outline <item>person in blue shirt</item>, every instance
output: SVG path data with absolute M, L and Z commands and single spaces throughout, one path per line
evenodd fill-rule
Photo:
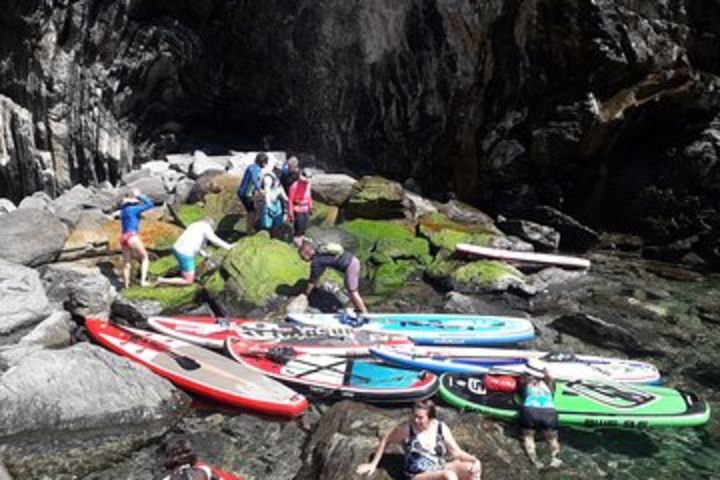
M 130 279 L 132 258 L 137 256 L 141 261 L 141 286 L 148 286 L 147 277 L 149 262 L 148 255 L 141 238 L 139 235 L 139 228 L 143 212 L 154 207 L 153 202 L 146 196 L 140 193 L 139 189 L 134 189 L 122 200 L 119 213 L 121 222 L 121 229 L 120 244 L 122 249 L 123 263 L 122 275 L 125 288 L 129 287 L 130 283 Z
M 523 433 L 523 445 L 529 458 L 536 468 L 543 468 L 543 463 L 538 460 L 535 442 L 535 430 L 542 430 L 551 449 L 551 458 L 550 467 L 557 468 L 563 463 L 558 457 L 560 450 L 557 430 L 558 420 L 557 412 L 553 400 L 555 388 L 554 382 L 547 369 L 528 362 L 527 373 L 524 377 L 521 387 L 523 392 L 523 403 L 521 411 L 520 421 Z
M 237 194 L 247 213 L 246 220 L 246 233 L 250 234 L 254 233 L 257 220 L 257 216 L 254 197 L 262 192 L 261 177 L 263 169 L 268 163 L 268 157 L 266 153 L 260 151 L 257 155 L 254 163 L 247 167 L 245 171 L 239 187 L 237 191 Z

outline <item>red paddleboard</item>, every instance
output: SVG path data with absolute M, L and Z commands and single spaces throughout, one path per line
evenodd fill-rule
M 207 473 L 212 472 L 213 478 L 221 480 L 244 480 L 240 477 L 235 475 L 214 467 L 212 467 L 203 462 L 199 461 L 195 464 L 195 468 L 199 468 L 203 469 Z M 168 475 L 162 480 L 169 480 L 172 475 Z
M 590 260 L 582 258 L 569 256 L 529 252 L 523 252 L 485 247 L 476 245 L 461 243 L 456 244 L 456 250 L 460 252 L 501 260 L 522 263 L 553 265 L 570 268 L 589 269 L 591 264 Z
M 341 325 L 336 327 L 312 326 L 303 326 L 289 323 L 281 324 L 240 319 L 221 320 L 221 324 L 215 317 L 193 316 L 180 316 L 174 317 L 152 316 L 147 320 L 152 328 L 162 333 L 190 342 L 213 348 L 223 348 L 225 340 L 229 338 L 256 343 L 271 343 L 279 345 L 289 346 L 302 353 L 348 356 L 369 356 L 369 348 L 383 346 L 409 346 L 414 345 L 406 336 L 364 331 Z
M 347 398 L 376 403 L 408 403 L 431 396 L 438 387 L 438 378 L 433 374 L 392 367 L 366 360 L 323 355 L 316 355 L 296 352 L 291 348 L 268 348 L 256 343 L 249 343 L 234 339 L 227 339 L 225 348 L 238 362 L 258 372 L 282 381 L 295 388 L 307 390 L 325 397 Z
M 235 362 L 224 356 L 201 347 L 189 344 L 180 340 L 155 333 L 114 325 L 102 320 L 87 318 L 85 322 L 87 330 L 97 342 L 116 353 L 134 360 L 187 391 L 221 402 L 264 414 L 288 417 L 294 417 L 301 414 L 308 406 L 307 400 L 301 395 L 281 384 Z

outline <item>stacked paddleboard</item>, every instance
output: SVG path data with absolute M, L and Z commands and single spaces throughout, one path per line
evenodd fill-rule
M 405 403 L 429 397 L 435 393 L 438 383 L 437 377 L 430 373 L 414 371 L 387 366 L 368 360 L 302 353 L 288 347 L 273 347 L 255 343 L 249 343 L 234 339 L 227 339 L 226 348 L 230 355 L 240 364 L 260 374 L 264 374 L 286 383 L 294 388 L 305 390 L 324 397 L 347 398 L 376 403 Z
M 653 386 L 644 386 L 596 381 L 579 380 L 568 382 L 557 382 L 553 398 L 560 426 L 637 428 L 656 427 L 689 427 L 702 425 L 709 420 L 710 409 L 706 402 L 699 400 L 695 394 L 668 388 Z M 488 382 L 488 376 L 479 377 L 450 374 L 441 376 L 440 395 L 446 402 L 460 409 L 474 410 L 493 417 L 514 421 L 519 417 L 522 403 L 522 395 L 517 391 L 501 391 L 490 388 L 495 382 Z
M 534 338 L 534 329 L 531 322 L 523 318 L 496 316 L 408 313 L 366 314 L 356 318 L 348 318 L 342 313 L 335 314 L 288 314 L 288 320 L 295 323 L 327 328 L 339 328 L 349 324 L 362 331 L 390 334 L 401 334 L 410 338 L 417 345 L 449 345 L 480 346 L 503 345 L 526 341 Z
M 86 319 L 85 324 L 90 335 L 101 345 L 146 367 L 188 391 L 218 401 L 261 413 L 287 417 L 293 417 L 302 413 L 308 406 L 307 400 L 301 395 L 273 380 L 224 356 L 201 347 L 189 344 L 181 340 L 156 333 L 114 325 L 102 320 Z
M 356 330 L 348 326 L 305 326 L 289 323 L 281 324 L 266 322 L 260 322 L 243 319 L 217 319 L 213 317 L 193 316 L 168 317 L 164 316 L 151 316 L 148 320 L 149 325 L 158 332 L 206 347 L 221 349 L 228 338 L 250 342 L 279 344 L 292 347 L 298 352 L 307 353 L 350 356 L 369 355 L 369 346 L 400 346 L 413 344 L 407 337 L 371 331 Z
M 493 248 L 463 243 L 456 244 L 456 251 L 463 253 L 493 259 L 517 263 L 521 263 L 534 265 L 557 266 L 566 268 L 585 269 L 590 269 L 591 261 L 583 258 L 562 255 L 538 253 L 532 252 L 524 252 Z
M 484 348 L 446 348 L 442 349 L 431 347 L 393 347 L 379 346 L 371 349 L 373 355 L 384 362 L 403 368 L 426 370 L 438 374 L 448 373 L 465 374 L 483 374 L 501 371 L 513 374 L 525 373 L 529 369 L 535 369 L 541 372 L 547 369 L 553 378 L 562 379 L 607 380 L 618 382 L 649 384 L 661 383 L 660 373 L 654 365 L 644 362 L 568 353 Z

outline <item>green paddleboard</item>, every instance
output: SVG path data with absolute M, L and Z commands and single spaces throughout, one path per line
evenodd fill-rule
M 573 381 L 569 382 L 555 382 L 554 403 L 558 413 L 558 422 L 562 426 L 643 428 L 652 427 L 691 427 L 706 424 L 710 415 L 710 407 L 694 394 L 664 387 L 631 385 L 590 381 Z M 478 411 L 489 416 L 515 421 L 519 416 L 522 400 L 520 393 L 491 391 L 486 388 L 482 376 L 472 377 L 453 374 L 446 374 L 441 377 L 440 396 L 449 404 L 460 409 Z

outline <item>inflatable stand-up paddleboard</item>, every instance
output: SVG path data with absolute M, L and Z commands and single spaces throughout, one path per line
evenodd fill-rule
M 412 345 L 411 341 L 406 336 L 356 330 L 348 326 L 331 327 L 303 326 L 291 323 L 280 324 L 239 319 L 219 319 L 207 316 L 152 316 L 147 320 L 151 327 L 161 333 L 206 347 L 222 349 L 226 338 L 232 338 L 245 341 L 274 343 L 290 346 L 301 352 L 308 353 L 348 356 L 369 355 L 369 346 L 389 346 Z
M 437 388 L 438 377 L 430 373 L 413 371 L 391 367 L 370 361 L 343 357 L 299 353 L 289 348 L 257 350 L 257 345 L 248 345 L 241 341 L 229 338 L 226 342 L 226 349 L 234 359 L 246 367 L 286 383 L 294 388 L 301 389 L 323 397 L 346 398 L 375 403 L 407 403 L 433 395 Z
M 389 364 L 404 368 L 430 371 L 437 374 L 450 373 L 476 375 L 496 371 L 519 374 L 531 369 L 543 371 L 546 367 L 553 378 L 567 380 L 581 379 L 646 384 L 657 384 L 661 382 L 661 375 L 657 368 L 649 363 L 637 361 L 568 353 L 482 348 L 443 348 L 415 346 L 389 347 L 380 346 L 371 348 L 371 354 Z
M 710 409 L 707 403 L 699 399 L 695 394 L 664 387 L 611 383 L 595 381 L 575 381 L 567 382 L 557 381 L 553 399 L 560 426 L 637 428 L 660 427 L 692 427 L 706 424 L 710 415 Z M 474 410 L 493 417 L 509 420 L 518 420 L 523 399 L 516 382 L 510 377 L 500 378 L 494 375 L 472 376 L 446 374 L 441 377 L 440 396 L 451 405 L 461 409 Z
M 543 265 L 553 265 L 566 268 L 589 269 L 591 264 L 590 260 L 577 257 L 561 255 L 530 252 L 524 252 L 486 247 L 463 243 L 456 244 L 456 250 L 460 252 L 498 260 Z
M 160 334 L 111 324 L 105 321 L 87 318 L 85 322 L 86 328 L 93 339 L 110 350 L 137 362 L 189 392 L 221 402 L 264 414 L 288 417 L 294 417 L 301 414 L 308 406 L 307 399 L 278 382 L 257 373 L 218 353 Z
M 443 345 L 486 346 L 510 344 L 530 340 L 535 336 L 533 324 L 528 320 L 523 318 L 483 315 L 434 314 L 412 313 L 371 313 L 356 317 L 348 317 L 345 312 L 331 314 L 288 314 L 287 319 L 295 323 L 329 328 L 347 326 L 353 326 L 360 330 L 391 334 L 401 334 L 410 338 L 414 343 L 422 345 Z

